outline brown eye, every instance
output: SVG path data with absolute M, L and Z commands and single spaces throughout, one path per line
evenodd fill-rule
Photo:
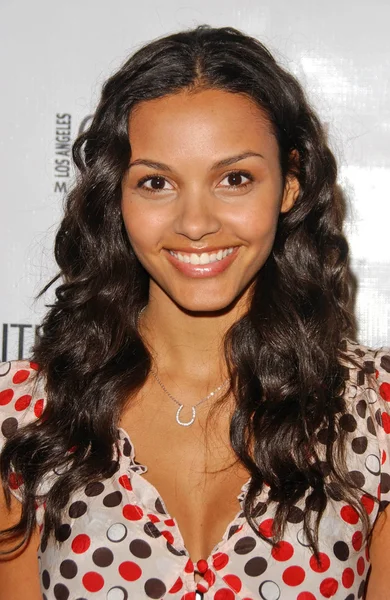
M 227 177 L 229 185 L 234 186 L 238 186 L 242 184 L 242 180 L 243 178 L 242 174 L 238 173 L 232 173 Z
M 165 183 L 165 179 L 161 177 L 154 177 L 149 180 L 150 182 L 150 187 L 153 189 L 159 190 L 164 188 Z

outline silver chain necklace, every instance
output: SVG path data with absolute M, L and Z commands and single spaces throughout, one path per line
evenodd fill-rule
M 176 422 L 182 426 L 187 427 L 193 424 L 195 420 L 196 416 L 196 408 L 200 405 L 216 395 L 220 391 L 229 383 L 229 379 L 227 379 L 219 386 L 193 406 L 191 406 L 192 416 L 190 420 L 186 422 L 180 420 L 180 415 L 181 411 L 184 407 L 167 389 L 163 383 L 162 383 L 157 374 L 152 368 L 151 373 L 157 382 L 170 399 L 174 401 L 179 407 L 176 413 Z M 140 312 L 137 322 L 139 323 L 140 318 L 142 313 L 146 307 L 144 307 Z
M 228 384 L 229 379 L 225 380 L 223 383 L 210 393 L 207 396 L 191 407 L 192 415 L 191 419 L 186 422 L 180 421 L 180 415 L 181 411 L 184 407 L 166 388 L 159 378 L 156 372 L 152 368 L 151 372 L 154 377 L 163 390 L 179 407 L 176 413 L 176 420 L 179 425 L 187 427 L 193 424 L 195 420 L 196 416 L 196 408 L 200 405 L 214 396 Z

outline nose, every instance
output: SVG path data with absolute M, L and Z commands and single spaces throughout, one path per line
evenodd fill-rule
M 192 240 L 199 240 L 208 235 L 219 231 L 221 224 L 220 219 L 215 210 L 215 199 L 206 190 L 194 190 L 182 193 L 178 204 L 178 208 L 174 223 L 174 227 L 175 233 L 183 235 Z

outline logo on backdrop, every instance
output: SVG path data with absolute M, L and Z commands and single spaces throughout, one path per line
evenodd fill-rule
M 72 115 L 68 113 L 57 113 L 55 121 L 55 139 L 54 162 L 54 193 L 67 194 L 71 175 L 72 131 Z M 82 119 L 76 135 L 79 135 L 87 129 L 94 115 L 88 115 Z
M 1 361 L 4 362 L 10 359 L 8 357 L 22 359 L 29 355 L 31 347 L 37 336 L 39 327 L 38 325 L 15 323 L 8 324 L 4 323 L 0 331 L 1 335 Z

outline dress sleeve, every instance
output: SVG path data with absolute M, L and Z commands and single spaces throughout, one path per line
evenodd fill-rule
M 7 440 L 15 433 L 17 429 L 32 422 L 41 416 L 44 406 L 44 399 L 41 386 L 37 377 L 38 366 L 30 361 L 20 360 L 0 363 L 0 453 Z M 22 480 L 19 474 L 12 471 L 9 482 L 11 492 L 20 502 L 22 498 L 21 492 Z
M 381 461 L 381 468 L 380 483 L 378 489 L 378 495 L 380 503 L 380 510 L 383 510 L 390 502 L 390 348 L 382 348 L 374 352 L 372 371 L 376 382 L 376 390 L 368 387 L 368 401 L 374 401 L 373 393 L 376 392 L 379 406 L 375 410 L 374 415 L 376 430 L 379 446 Z M 372 406 L 377 403 L 372 402 Z

